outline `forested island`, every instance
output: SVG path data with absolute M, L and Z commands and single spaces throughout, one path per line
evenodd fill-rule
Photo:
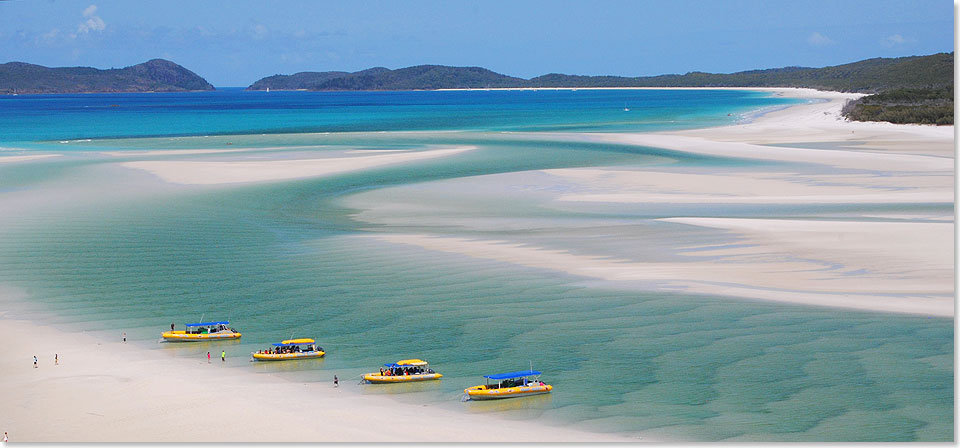
M 247 90 L 309 90 L 313 91 L 408 90 L 516 88 L 657 87 L 798 87 L 847 92 L 860 92 L 873 94 L 851 103 L 843 110 L 849 119 L 868 121 L 890 121 L 901 123 L 953 124 L 953 71 L 954 57 L 953 52 L 897 58 L 874 58 L 847 64 L 819 68 L 789 67 L 721 74 L 698 72 L 643 77 L 589 76 L 549 74 L 527 79 L 504 75 L 479 67 L 455 67 L 435 65 L 423 65 L 392 70 L 380 67 L 354 72 L 302 72 L 291 75 L 277 75 L 263 78 L 250 85 Z
M 164 92 L 205 91 L 214 90 L 213 86 L 204 79 L 193 72 L 173 62 L 161 59 L 154 59 L 147 62 L 123 68 L 102 70 L 88 67 L 66 67 L 52 68 L 20 62 L 11 62 L 0 65 L 0 94 L 98 93 L 133 92 Z

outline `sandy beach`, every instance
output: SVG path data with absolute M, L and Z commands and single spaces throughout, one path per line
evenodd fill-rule
M 339 389 L 328 383 L 297 383 L 269 375 L 251 374 L 246 367 L 226 368 L 218 358 L 208 365 L 205 359 L 184 359 L 116 340 L 108 342 L 83 334 L 68 334 L 43 324 L 0 318 L 0 368 L 5 373 L 0 389 L 4 404 L 0 409 L 0 421 L 13 442 L 380 442 L 392 441 L 509 442 L 589 442 L 636 441 L 640 439 L 584 432 L 392 401 L 384 397 L 362 395 L 346 388 L 357 388 L 354 381 L 342 381 Z M 249 356 L 231 353 L 229 363 L 247 363 Z M 33 368 L 32 356 L 39 356 L 39 368 Z M 59 355 L 59 365 L 54 363 L 54 355 Z

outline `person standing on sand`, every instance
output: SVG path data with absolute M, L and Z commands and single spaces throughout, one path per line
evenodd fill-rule
M 208 364 L 210 364 L 211 360 L 211 354 L 208 350 L 207 354 Z
M 8 442 L 9 439 L 8 438 L 7 432 L 4 432 L 4 435 L 2 441 L 4 443 Z
M 58 354 L 55 354 L 55 365 L 58 365 Z
M 38 368 L 38 360 L 37 356 L 35 356 L 33 357 L 34 361 L 34 368 Z
M 126 341 L 126 334 L 127 333 L 123 332 L 122 337 L 123 343 L 127 342 Z
M 338 378 L 335 374 L 334 378 L 333 383 L 334 381 L 334 386 L 337 387 L 338 387 Z
M 225 355 L 225 350 L 223 350 L 221 354 L 222 362 L 225 362 L 225 358 L 226 354 Z

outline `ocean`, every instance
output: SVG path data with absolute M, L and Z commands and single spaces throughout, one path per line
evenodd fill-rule
M 646 435 L 671 441 L 953 441 L 953 320 L 744 300 L 619 286 L 553 271 L 390 243 L 379 235 L 417 234 L 510 241 L 539 247 L 643 260 L 644 253 L 669 254 L 674 248 L 725 242 L 724 232 L 689 229 L 655 220 L 668 216 L 835 217 L 839 210 L 797 206 L 710 208 L 699 205 L 663 205 L 640 209 L 566 209 L 546 206 L 540 195 L 565 186 L 538 183 L 537 170 L 605 166 L 680 166 L 705 170 L 773 164 L 565 138 L 565 134 L 591 132 L 647 132 L 729 125 L 798 101 L 759 92 L 728 90 L 602 90 L 384 92 L 245 92 L 239 88 L 197 93 L 0 96 L 0 157 L 52 153 L 62 155 L 23 163 L 0 163 L 0 286 L 24 293 L 1 304 L 10 315 L 113 338 L 122 331 L 143 348 L 175 356 L 198 356 L 212 345 L 157 344 L 158 334 L 172 323 L 227 319 L 244 334 L 242 340 L 216 344 L 232 354 L 230 368 L 306 381 L 329 382 L 335 373 L 346 386 L 386 362 L 420 357 L 445 376 L 443 381 L 412 385 L 356 387 L 356 393 L 389 395 L 388 399 L 595 431 Z M 164 184 L 146 173 L 117 166 L 143 156 L 112 152 L 128 150 L 243 149 L 225 154 L 152 153 L 152 158 L 176 160 L 227 160 L 300 157 L 334 151 L 417 150 L 462 145 L 477 149 L 453 156 L 316 178 L 247 184 L 202 186 Z M 482 375 L 533 367 L 556 389 L 549 395 L 498 402 L 459 402 L 463 388 L 483 382 Z M 277 365 L 247 363 L 243 355 L 290 337 L 313 337 L 329 353 L 322 361 Z M 499 175 L 531 176 L 523 188 L 498 184 Z

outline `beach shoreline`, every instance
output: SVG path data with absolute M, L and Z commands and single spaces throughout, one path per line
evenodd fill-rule
M 347 388 L 357 388 L 353 381 L 342 377 L 339 389 L 330 382 L 303 382 L 276 375 L 249 372 L 247 355 L 230 351 L 226 362 L 219 360 L 219 346 L 211 364 L 204 359 L 191 359 L 141 347 L 144 341 L 122 343 L 119 328 L 116 339 L 108 341 L 99 336 L 64 331 L 43 323 L 15 319 L 0 315 L 0 337 L 4 342 L 0 356 L 0 368 L 5 374 L 0 390 L 5 405 L 0 408 L 0 421 L 14 442 L 78 442 L 97 443 L 120 442 L 398 442 L 628 442 L 651 441 L 634 436 L 588 432 L 562 427 L 455 411 L 431 405 L 406 403 L 375 395 L 365 395 Z M 32 356 L 39 356 L 39 368 L 32 367 Z

